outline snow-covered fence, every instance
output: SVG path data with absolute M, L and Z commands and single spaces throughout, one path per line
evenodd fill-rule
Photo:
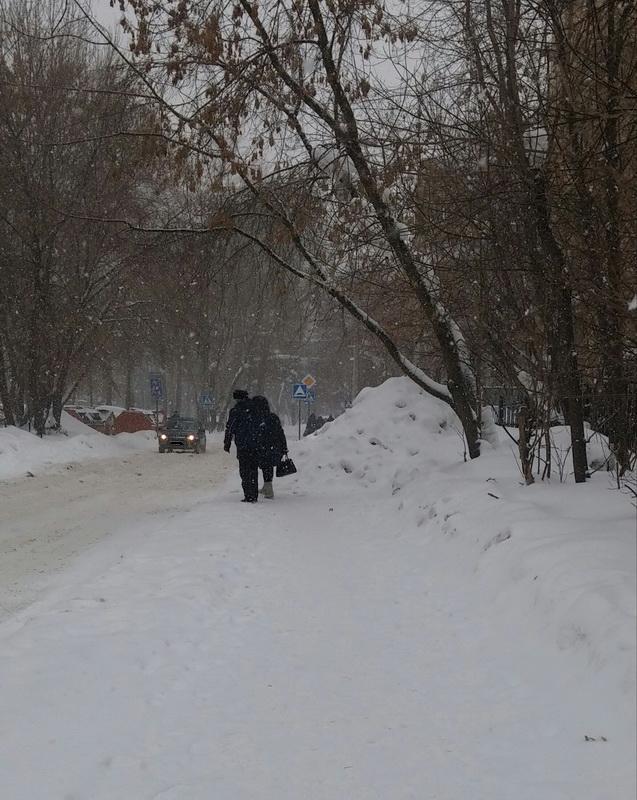
M 518 390 L 514 388 L 501 386 L 483 387 L 483 404 L 491 406 L 494 412 L 494 420 L 496 424 L 506 427 L 513 427 L 517 426 L 517 419 L 521 403 L 520 395 Z

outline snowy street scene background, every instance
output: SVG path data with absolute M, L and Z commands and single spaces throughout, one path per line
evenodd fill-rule
M 0 800 L 630 800 L 637 791 L 637 140 L 637 4 L 607 0 L 116 0 L 0 0 Z

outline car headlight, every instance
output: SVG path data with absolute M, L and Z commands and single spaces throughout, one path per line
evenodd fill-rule
M 165 440 L 167 439 L 167 435 L 165 434 L 161 434 L 160 437 L 161 440 Z
M 193 441 L 195 440 L 195 436 L 191 434 L 187 437 L 189 441 Z

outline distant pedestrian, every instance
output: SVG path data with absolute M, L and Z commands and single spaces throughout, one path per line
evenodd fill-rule
M 333 421 L 333 418 L 330 420 L 319 415 L 318 416 L 312 413 L 308 417 L 305 430 L 302 436 L 308 436 L 317 431 L 328 421 Z
M 288 452 L 286 437 L 279 417 L 271 411 L 268 400 L 262 396 L 255 396 L 252 401 L 259 427 L 258 446 L 258 466 L 262 469 L 264 483 L 262 491 L 264 497 L 270 499 L 274 498 L 273 485 L 274 469 Z
M 231 443 L 235 442 L 242 486 L 244 494 L 243 502 L 256 503 L 258 499 L 258 478 L 259 456 L 258 448 L 259 428 L 253 404 L 245 390 L 235 390 L 232 397 L 237 401 L 234 407 L 230 410 L 224 437 L 224 450 L 230 453 Z
M 310 435 L 316 431 L 317 427 L 317 421 L 316 417 L 314 413 L 310 413 L 307 419 L 305 429 L 303 433 L 303 437 Z

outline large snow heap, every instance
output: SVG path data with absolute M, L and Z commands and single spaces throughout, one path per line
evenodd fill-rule
M 481 458 L 465 463 L 460 423 L 447 405 L 429 396 L 406 378 L 392 378 L 377 388 L 362 390 L 350 410 L 302 442 L 296 451 L 301 469 L 296 483 L 302 492 L 365 491 L 371 516 L 389 537 L 418 535 L 429 550 L 432 567 L 449 592 L 472 592 L 484 606 L 484 615 L 512 616 L 533 635 L 546 642 L 547 632 L 554 647 L 577 655 L 584 668 L 601 674 L 625 696 L 635 697 L 635 547 L 637 512 L 631 497 L 616 490 L 610 474 L 599 471 L 584 485 L 575 485 L 571 479 L 524 485 L 516 462 L 514 445 L 503 432 L 495 446 L 484 443 Z M 598 454 L 599 443 L 592 439 L 591 454 Z
M 365 487 L 377 484 L 379 489 L 389 486 L 393 494 L 411 481 L 421 478 L 424 470 L 441 469 L 450 467 L 463 459 L 463 447 L 460 422 L 448 405 L 426 394 L 411 381 L 404 378 L 391 378 L 379 387 L 363 389 L 345 414 L 324 426 L 305 442 L 309 445 L 300 449 L 300 454 L 310 459 L 312 468 L 324 472 L 327 485 L 340 482 L 344 473 L 350 475 Z

